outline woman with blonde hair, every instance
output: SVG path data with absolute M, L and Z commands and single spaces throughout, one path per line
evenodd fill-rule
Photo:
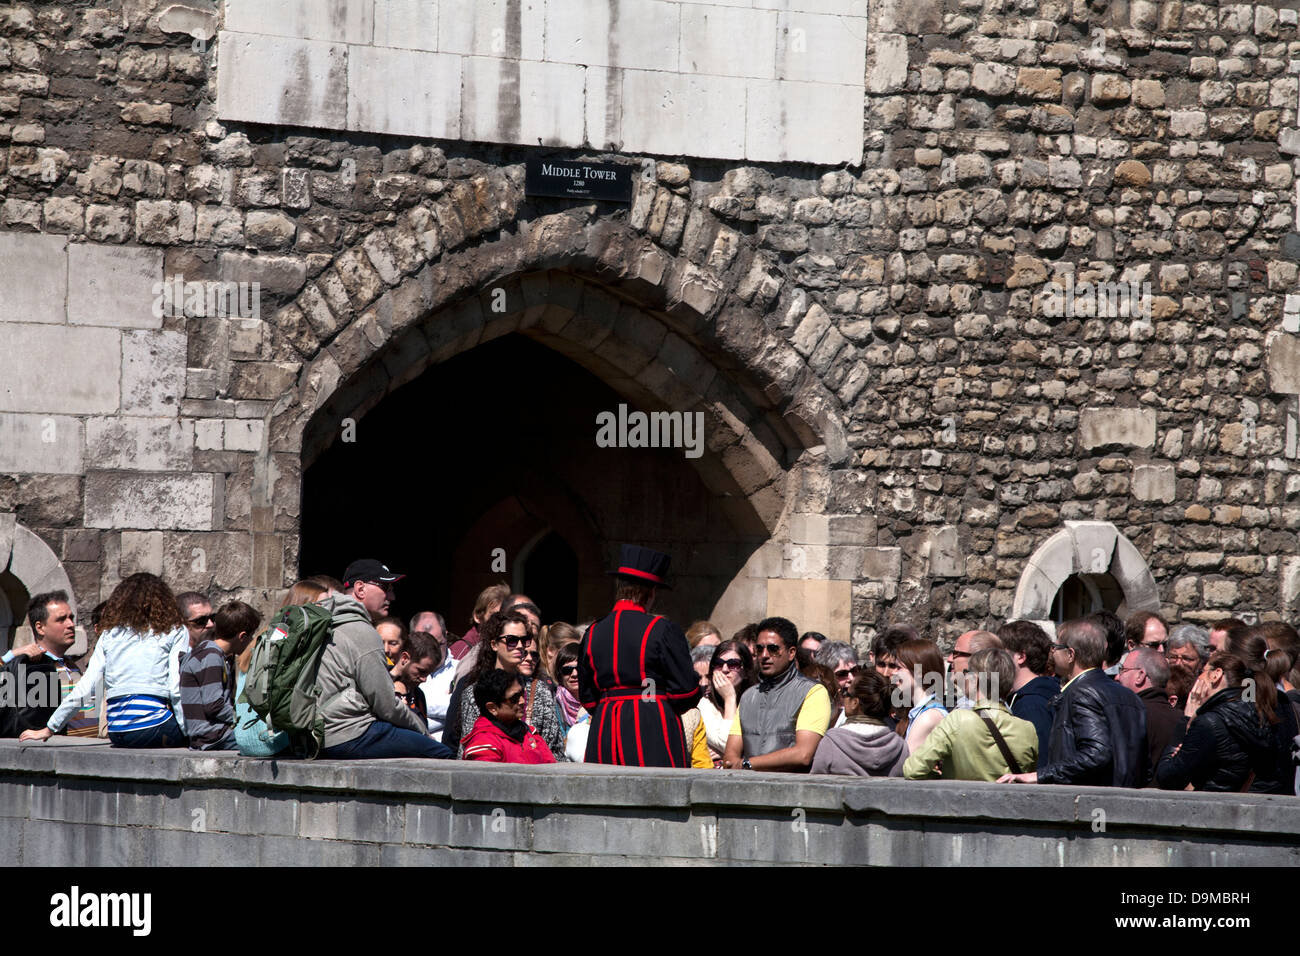
M 276 755 L 285 749 L 290 743 L 289 735 L 284 732 L 271 732 L 264 721 L 241 699 L 255 644 L 266 634 L 265 630 L 238 656 L 237 667 L 235 736 L 241 755 L 267 757 Z M 309 578 L 295 583 L 288 591 L 279 608 L 299 606 L 317 602 L 329 595 L 331 591 L 329 584 L 314 578 Z
M 24 731 L 21 740 L 44 740 L 61 730 L 71 715 L 81 707 L 83 698 L 93 693 L 102 675 L 104 681 L 108 735 L 114 746 L 134 748 L 183 747 L 187 745 L 180 695 L 180 659 L 189 651 L 189 636 L 170 587 L 156 575 L 140 573 L 125 578 L 110 595 L 100 619 L 100 636 L 86 671 L 41 729 Z
M 556 670 L 556 658 L 560 649 L 570 643 L 581 643 L 582 633 L 571 624 L 564 622 L 556 622 L 542 628 L 539 640 L 541 657 L 546 674 L 559 686 L 560 677 Z

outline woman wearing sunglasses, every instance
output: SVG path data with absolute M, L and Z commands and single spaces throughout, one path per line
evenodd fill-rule
M 481 714 L 474 697 L 473 688 L 477 681 L 497 669 L 521 677 L 521 683 L 529 678 L 521 673 L 521 667 L 530 650 L 535 650 L 535 638 L 530 634 L 527 618 L 514 610 L 493 614 L 481 627 L 480 650 L 474 668 L 456 688 L 449 707 L 449 723 L 444 735 L 444 743 L 448 746 L 457 746 L 458 756 L 463 756 L 464 745 L 462 735 L 474 727 Z M 538 731 L 553 753 L 563 753 L 563 736 L 556 718 L 554 697 L 541 681 L 529 681 L 534 697 L 526 711 L 531 711 L 538 721 Z M 450 719 L 454 713 L 458 718 L 453 724 Z
M 698 705 L 704 727 L 709 753 L 715 767 L 720 767 L 741 695 L 755 683 L 753 657 L 748 647 L 742 641 L 728 640 L 716 646 L 709 665 L 707 692 Z

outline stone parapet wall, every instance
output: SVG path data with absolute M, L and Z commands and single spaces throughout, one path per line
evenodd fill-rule
M 1280 866 L 1300 864 L 1300 807 L 1293 798 L 1045 786 L 1010 786 L 714 771 L 681 771 L 562 765 L 533 768 L 416 761 L 272 761 L 179 751 L 120 751 L 99 743 L 64 741 L 35 746 L 0 740 L 0 847 L 14 866 L 272 865 L 598 865 L 650 863 L 961 866 L 968 865 L 1065 866 Z

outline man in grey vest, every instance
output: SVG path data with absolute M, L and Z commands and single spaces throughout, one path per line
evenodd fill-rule
M 787 619 L 774 617 L 759 622 L 755 654 L 761 678 L 760 683 L 748 689 L 742 697 L 729 736 L 724 759 L 724 768 L 778 771 L 807 772 L 829 723 L 832 702 L 825 687 L 800 673 L 796 660 L 799 637 L 797 627 Z

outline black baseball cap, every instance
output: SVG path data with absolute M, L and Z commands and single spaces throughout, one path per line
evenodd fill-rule
M 373 559 L 362 559 L 353 562 L 347 569 L 343 579 L 344 586 L 349 587 L 354 583 L 359 581 L 375 583 L 391 584 L 403 579 L 405 575 L 393 573 L 385 564 Z

